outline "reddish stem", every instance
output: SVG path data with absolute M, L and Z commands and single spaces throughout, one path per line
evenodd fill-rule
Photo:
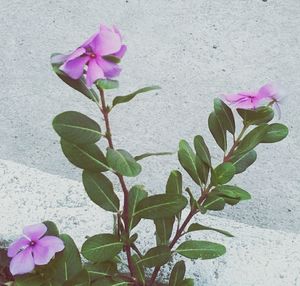
M 135 268 L 134 270 L 134 265 L 131 258 L 131 247 L 129 242 L 128 242 L 130 235 L 129 225 L 128 206 L 128 199 L 129 193 L 123 176 L 119 174 L 117 174 L 124 196 L 123 212 L 122 216 L 124 223 L 126 239 L 125 246 L 125 250 L 127 258 L 129 270 L 132 277 L 134 278 Z M 105 136 L 108 142 L 109 148 L 114 149 L 112 138 L 110 125 L 109 118 L 108 113 L 109 115 L 109 110 L 106 105 L 104 93 L 103 89 L 99 88 L 100 94 L 101 106 L 99 106 L 104 118 L 106 131 L 106 136 Z

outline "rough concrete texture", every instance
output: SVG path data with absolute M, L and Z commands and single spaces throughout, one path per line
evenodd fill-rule
M 299 181 L 300 155 L 300 133 L 296 131 L 300 124 L 299 109 L 300 99 L 298 95 L 300 88 L 299 72 L 300 60 L 300 0 L 232 0 L 228 1 L 218 0 L 174 0 L 170 1 L 112 0 L 68 1 L 48 0 L 2 1 L 0 11 L 1 66 L 0 73 L 1 92 L 0 117 L 0 159 L 10 160 L 70 179 L 80 180 L 80 171 L 69 164 L 60 150 L 58 137 L 51 128 L 51 120 L 57 114 L 66 110 L 78 110 L 100 121 L 99 113 L 88 100 L 65 85 L 52 73 L 49 63 L 49 55 L 54 52 L 66 52 L 76 47 L 97 29 L 99 23 L 116 24 L 121 30 L 128 45 L 128 52 L 122 62 L 123 70 L 120 80 L 120 90 L 109 93 L 109 100 L 114 95 L 121 95 L 147 85 L 158 84 L 163 88 L 158 92 L 142 96 L 112 112 L 111 116 L 115 145 L 136 154 L 151 151 L 175 151 L 179 140 L 183 138 L 191 141 L 196 134 L 202 134 L 211 148 L 215 161 L 222 156 L 207 128 L 207 118 L 212 108 L 212 99 L 217 96 L 241 90 L 254 89 L 269 81 L 278 82 L 284 89 L 288 97 L 282 107 L 282 120 L 290 129 L 289 137 L 278 144 L 259 146 L 257 162 L 247 172 L 236 177 L 233 182 L 244 188 L 252 194 L 252 201 L 233 208 L 228 208 L 218 215 L 230 220 L 230 226 L 235 224 L 233 220 L 253 225 L 253 236 L 246 235 L 251 226 L 247 226 L 243 239 L 231 240 L 238 245 L 241 266 L 251 262 L 256 264 L 253 279 L 266 268 L 257 266 L 260 261 L 271 261 L 268 267 L 281 267 L 283 259 L 292 263 L 294 256 L 287 257 L 294 235 L 260 229 L 260 233 L 270 235 L 270 241 L 263 235 L 255 240 L 256 230 L 255 226 L 294 233 L 300 233 L 300 205 Z M 22 175 L 23 167 L 10 170 L 4 168 L 5 172 L 14 172 L 15 179 L 0 175 L 1 205 L 19 206 L 18 212 L 11 212 L 15 206 L 4 212 L 0 233 L 7 235 L 16 233 L 24 223 L 45 218 L 55 219 L 65 231 L 71 233 L 84 233 L 89 230 L 85 225 L 97 210 L 89 210 L 90 204 L 81 193 L 73 192 L 71 187 L 68 202 L 63 201 L 67 195 L 54 192 L 56 183 L 49 180 L 37 181 L 34 171 L 30 179 Z M 143 161 L 143 173 L 136 179 L 127 181 L 145 184 L 152 193 L 162 192 L 170 170 L 180 167 L 175 156 L 147 159 Z M 235 271 L 228 259 L 226 273 L 241 273 L 242 267 Z M 9 221 L 12 228 L 3 233 L 2 225 Z M 248 252 L 249 261 L 244 261 L 241 253 Z M 286 236 L 283 247 L 275 243 Z M 206 263 L 201 264 L 200 275 L 205 268 Z M 185 174 L 186 183 L 194 187 Z M 276 274 L 268 271 L 264 278 Z M 72 182 L 74 189 L 82 187 Z M 220 278 L 217 283 L 227 284 Z
M 214 260 L 202 261 L 198 260 L 194 261 L 186 260 L 188 271 L 187 275 L 196 279 L 196 285 L 209 286 L 229 285 L 234 286 L 265 286 L 269 285 L 276 286 L 286 285 L 293 286 L 299 285 L 300 259 L 300 235 L 292 232 L 276 231 L 243 224 L 229 219 L 219 218 L 209 215 L 199 215 L 195 221 L 208 226 L 224 229 L 232 233 L 236 237 L 228 238 L 216 233 L 208 232 L 194 233 L 188 237 L 194 239 L 209 240 L 222 243 L 227 247 L 226 255 Z M 82 244 L 86 235 L 91 236 L 100 232 L 111 232 L 112 216 L 89 201 L 81 184 L 75 181 L 46 173 L 18 164 L 8 161 L 0 160 L 0 175 L 2 179 L 0 186 L 0 196 L 1 202 L 0 215 L 2 219 L 0 223 L 0 241 L 4 239 L 9 240 L 16 238 L 21 232 L 22 226 L 50 219 L 57 223 L 62 232 L 71 234 L 79 246 Z M 151 221 L 143 221 L 139 228 L 134 230 L 139 233 L 139 245 L 142 249 L 146 246 L 154 245 L 154 235 Z M 171 266 L 167 265 L 162 273 L 166 276 Z M 180 259 L 177 255 L 174 260 Z
M 124 94 L 146 85 L 158 84 L 162 87 L 161 91 L 140 97 L 130 104 L 121 106 L 112 113 L 112 126 L 116 146 L 126 149 L 135 154 L 151 151 L 176 150 L 179 139 L 191 140 L 195 134 L 203 134 L 217 159 L 221 154 L 207 128 L 207 118 L 211 110 L 213 97 L 241 90 L 254 89 L 269 81 L 280 82 L 289 96 L 282 108 L 282 121 L 290 127 L 290 136 L 283 142 L 258 148 L 258 161 L 246 174 L 238 176 L 234 181 L 253 194 L 253 200 L 247 205 L 226 211 L 222 216 L 259 226 L 283 230 L 300 231 L 300 209 L 299 180 L 298 171 L 300 167 L 300 133 L 296 131 L 300 124 L 299 109 L 300 99 L 298 95 L 300 88 L 299 74 L 300 58 L 299 40 L 300 36 L 300 0 L 278 0 L 262 1 L 258 0 L 204 1 L 139 1 L 135 0 L 119 1 L 32 1 L 1 1 L 1 63 L 0 78 L 1 83 L 0 128 L 1 135 L 0 158 L 12 160 L 52 173 L 79 180 L 78 171 L 69 164 L 63 156 L 59 146 L 58 138 L 51 128 L 51 120 L 57 114 L 66 110 L 78 110 L 100 120 L 97 109 L 88 100 L 65 85 L 52 73 L 49 63 L 49 55 L 54 52 L 66 52 L 78 46 L 83 40 L 97 29 L 99 23 L 116 24 L 121 30 L 128 45 L 128 52 L 122 63 L 123 71 L 120 80 L 120 90 L 108 94 Z M 178 168 L 177 156 L 149 159 L 143 163 L 144 170 L 137 180 L 155 192 L 162 192 L 169 170 Z

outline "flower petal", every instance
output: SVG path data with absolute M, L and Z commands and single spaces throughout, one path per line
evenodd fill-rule
M 100 25 L 100 30 L 98 35 L 91 44 L 94 52 L 99 55 L 107 55 L 112 54 L 118 52 L 121 48 L 121 38 L 119 33 L 114 30 L 110 29 L 104 25 Z
M 54 236 L 45 236 L 39 240 L 37 244 L 40 246 L 42 246 L 51 249 L 51 251 L 55 253 L 63 250 L 65 246 L 64 245 L 63 241 L 59 238 Z
M 75 59 L 83 55 L 86 51 L 86 49 L 82 47 L 79 48 L 74 51 L 74 52 L 69 55 L 66 61 L 70 61 Z
M 91 41 L 92 43 L 97 36 L 98 36 L 99 32 L 97 32 L 95 33 L 82 44 L 81 47 L 85 47 L 84 48 L 88 47 L 91 43 Z
M 64 245 L 62 240 L 57 237 L 53 236 L 45 236 L 37 242 L 35 246 L 33 248 L 33 253 L 34 261 L 36 265 L 45 265 L 49 263 L 49 262 L 55 254 L 55 253 L 63 250 L 64 249 Z
M 30 225 L 23 228 L 23 234 L 27 237 L 32 240 L 37 240 L 43 236 L 46 233 L 47 229 L 46 225 L 45 225 L 41 223 L 39 224 Z
M 103 71 L 106 78 L 111 78 L 115 77 L 119 75 L 121 71 L 121 68 L 115 63 L 110 62 L 101 58 L 98 58 L 97 60 L 97 64 L 100 66 Z
M 31 247 L 29 247 L 19 253 L 15 256 L 12 259 L 10 263 L 10 271 L 12 274 L 13 275 L 29 273 L 34 269 L 34 262 L 32 254 L 32 250 Z
M 260 97 L 262 99 L 268 98 L 269 99 L 276 99 L 278 97 L 277 90 L 274 85 L 270 84 L 266 84 L 259 89 L 258 93 L 258 97 Z
M 127 46 L 126 45 L 122 45 L 119 51 L 113 54 L 112 55 L 120 59 L 122 58 L 127 50 Z
M 22 237 L 17 240 L 9 245 L 7 255 L 9 256 L 7 257 L 12 257 L 16 255 L 19 251 L 28 247 L 30 242 L 29 240 L 23 237 Z
M 78 79 L 82 76 L 85 64 L 88 62 L 89 58 L 89 56 L 82 56 L 71 60 L 70 60 L 64 63 L 60 68 L 63 71 L 72 78 L 74 79 Z
M 101 78 L 105 78 L 104 73 L 100 66 L 98 65 L 96 60 L 94 59 L 93 59 L 89 61 L 88 66 L 87 74 L 86 79 L 87 86 L 90 88 L 96 80 Z

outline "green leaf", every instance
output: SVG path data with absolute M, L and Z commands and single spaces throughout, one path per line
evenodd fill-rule
M 102 89 L 105 90 L 111 89 L 115 89 L 119 87 L 119 82 L 116 80 L 102 79 L 100 79 L 96 81 L 96 85 L 97 87 Z
M 185 140 L 181 140 L 179 143 L 178 158 L 181 165 L 191 177 L 194 181 L 196 184 L 200 185 L 201 183 L 198 174 L 196 164 L 196 156 L 194 152 L 187 142 Z
M 87 239 L 83 244 L 81 252 L 84 257 L 89 260 L 95 262 L 102 262 L 113 259 L 122 249 L 123 248 L 123 244 L 119 239 L 117 236 L 110 234 L 98 234 Z
M 176 251 L 177 253 L 188 258 L 195 259 L 212 259 L 216 258 L 225 254 L 226 250 L 224 246 L 220 244 L 207 241 L 202 241 L 190 240 L 184 242 L 177 247 Z
M 83 144 L 89 144 L 97 142 L 101 137 L 101 131 L 100 127 L 97 122 L 96 122 L 85 115 L 78 112 L 72 111 L 68 111 L 60 114 L 55 117 L 52 123 L 54 129 L 57 133 L 60 136 L 64 139 L 74 144 L 80 145 Z
M 43 224 L 46 225 L 47 229 L 47 233 L 46 231 L 45 236 L 59 236 L 59 231 L 55 223 L 51 221 L 44 221 Z
M 16 286 L 40 286 L 45 283 L 45 279 L 41 276 L 37 274 L 27 274 L 23 275 L 20 275 L 16 276 L 15 281 Z
M 224 184 L 230 181 L 233 177 L 235 173 L 235 168 L 233 164 L 229 162 L 224 162 L 226 163 L 222 163 L 216 167 L 212 173 L 212 183 L 215 184 L 213 185 Z
M 112 55 L 105 55 L 107 56 L 102 56 L 103 59 L 110 62 L 115 63 L 117 64 L 121 62 L 120 58 L 117 57 Z
M 190 278 L 186 278 L 188 279 L 185 279 L 178 284 L 178 286 L 194 286 L 194 279 Z
M 115 193 L 113 189 L 113 185 L 111 181 L 107 177 L 100 173 L 95 173 L 90 171 L 84 170 L 82 176 L 83 184 L 88 195 L 91 200 L 102 208 L 108 211 L 114 212 L 118 212 L 119 208 L 119 199 Z
M 211 158 L 209 150 L 202 136 L 198 135 L 194 137 L 194 147 L 196 151 L 196 154 L 201 160 L 202 161 L 209 166 L 211 166 Z
M 109 148 L 107 148 L 107 161 L 110 167 L 120 174 L 124 176 L 133 177 L 137 176 L 141 171 L 141 165 L 138 163 L 136 161 L 127 151 L 120 149 L 116 150 Z
M 85 269 L 86 268 L 91 279 L 92 280 L 98 279 L 98 278 L 107 276 L 111 276 L 116 273 L 117 273 L 117 264 L 114 262 L 108 261 L 106 262 L 90 263 L 85 265 Z
M 145 274 L 144 269 L 142 263 L 138 263 L 140 262 L 140 258 L 136 255 L 133 255 L 132 257 L 132 261 L 134 265 L 134 277 L 136 277 L 137 281 L 143 286 L 145 285 Z
M 247 153 L 251 150 L 255 148 L 264 138 L 265 135 L 269 129 L 269 125 L 267 124 L 261 124 L 249 132 L 242 140 L 234 153 L 234 155 L 238 155 Z
M 164 244 L 162 245 L 168 244 L 170 238 L 172 234 L 173 226 L 175 219 L 174 215 L 173 217 L 164 218 L 156 219 L 154 221 L 156 228 L 156 235 L 158 236 L 160 244 Z
M 232 111 L 223 101 L 218 98 L 217 97 L 214 101 L 214 110 L 217 117 L 219 121 L 223 128 L 223 129 L 227 130 L 232 134 L 236 133 L 235 132 L 235 122 L 234 117 Z
M 225 205 L 225 200 L 221 197 L 211 193 L 209 193 L 203 204 L 203 207 L 208 210 L 219 211 L 219 210 L 223 210 Z
M 209 129 L 219 147 L 225 152 L 227 148 L 226 130 L 222 127 L 214 111 L 209 115 L 208 122 Z
M 272 108 L 271 107 L 263 106 L 264 107 L 260 107 L 254 110 L 246 109 L 237 109 L 237 111 L 242 118 L 243 118 L 245 126 L 246 125 L 258 125 L 264 123 L 266 123 L 272 120 L 274 116 L 274 112 Z
M 100 101 L 99 100 L 98 96 L 94 90 L 90 89 L 86 86 L 85 80 L 83 76 L 79 79 L 75 80 L 71 78 L 62 71 L 59 68 L 62 63 L 54 63 L 53 64 L 52 59 L 56 56 L 61 54 L 54 54 L 52 55 L 51 56 L 51 62 L 52 68 L 56 75 L 69 86 L 78 91 L 84 95 L 88 98 L 96 102 Z
M 77 274 L 71 279 L 67 281 L 62 285 L 64 286 L 89 286 L 90 284 L 90 278 L 88 273 L 87 270 L 83 269 L 82 271 Z
M 134 215 L 142 218 L 149 219 L 155 219 L 162 218 L 171 217 L 179 213 L 187 204 L 187 200 L 184 196 L 180 195 L 161 194 L 157 195 L 154 195 L 141 200 L 138 204 L 136 211 Z
M 235 168 L 235 172 L 236 174 L 244 172 L 247 168 L 255 162 L 257 157 L 257 154 L 255 150 L 251 150 L 247 153 L 245 153 L 240 155 L 236 155 L 232 156 L 230 161 L 232 162 Z
M 178 170 L 174 170 L 170 173 L 166 186 L 166 193 L 169 194 L 176 194 L 181 195 L 182 193 L 182 175 Z
M 165 264 L 170 260 L 171 256 L 171 252 L 168 246 L 164 245 L 162 245 L 150 249 L 142 258 L 138 263 L 138 264 L 142 264 L 145 267 L 149 267 L 149 268 L 157 266 L 161 266 Z
M 205 163 L 197 156 L 196 155 L 195 162 L 197 170 L 198 176 L 203 184 L 205 184 L 207 183 L 210 167 Z
M 273 143 L 278 142 L 282 140 L 286 137 L 287 137 L 288 133 L 289 132 L 287 127 L 284 125 L 279 123 L 269 124 L 269 128 L 266 133 L 263 137 L 261 143 Z
M 113 103 L 112 105 L 113 107 L 117 105 L 118 104 L 129 102 L 131 100 L 136 96 L 141 93 L 150 92 L 148 91 L 157 90 L 161 88 L 158 86 L 150 86 L 148 87 L 142 88 L 130 94 L 123 96 L 118 96 L 113 99 Z
M 186 269 L 184 261 L 178 261 L 174 266 L 171 273 L 169 281 L 169 286 L 178 286 L 180 282 L 182 282 L 184 279 Z
M 113 278 L 115 279 L 109 278 L 100 278 L 102 279 L 97 280 L 90 285 L 95 286 L 130 286 L 128 285 L 132 286 L 132 284 L 130 284 L 127 282 L 120 279 Z
M 194 223 L 190 225 L 187 231 L 187 232 L 200 231 L 205 230 L 209 230 L 217 232 L 229 237 L 234 237 L 233 235 L 226 231 L 210 227 L 202 225 L 198 223 Z
M 235 199 L 243 200 L 247 200 L 251 199 L 251 195 L 249 193 L 242 189 L 236 186 L 228 185 L 221 185 L 223 186 L 218 186 L 211 192 L 217 192 L 219 196 L 227 197 Z
M 82 264 L 80 255 L 75 243 L 71 237 L 65 234 L 60 235 L 60 237 L 63 241 L 66 248 L 61 252 L 55 255 L 55 259 L 49 263 L 45 268 L 54 269 L 54 274 L 51 278 L 51 283 L 54 285 L 63 285 L 64 282 L 69 280 L 76 276 L 82 269 Z
M 140 185 L 135 185 L 130 189 L 128 199 L 128 209 L 129 229 L 131 230 L 137 225 L 141 218 L 137 216 L 133 216 L 136 211 L 137 206 L 140 201 L 148 196 L 147 192 L 144 190 L 144 186 Z
M 151 156 L 158 156 L 171 155 L 175 153 L 173 152 L 159 152 L 155 153 L 145 153 L 134 157 L 135 160 L 138 161 Z
M 64 154 L 69 161 L 76 166 L 80 168 L 89 170 L 94 171 L 104 172 L 110 169 L 107 164 L 106 159 L 104 155 L 98 147 L 98 146 L 94 144 L 82 145 L 76 145 L 68 142 L 62 139 L 61 142 L 61 147 Z

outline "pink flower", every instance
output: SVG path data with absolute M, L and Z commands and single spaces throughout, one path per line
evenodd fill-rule
M 105 59 L 105 56 L 113 56 L 116 58 L 121 59 L 124 55 L 127 49 L 126 45 L 122 45 L 122 38 L 120 32 L 114 27 L 111 29 L 103 25 L 100 25 L 100 29 L 71 54 L 61 58 L 65 63 L 59 68 L 73 79 L 79 79 L 85 71 L 84 70 L 86 66 L 86 82 L 88 87 L 91 87 L 96 80 L 101 79 L 110 79 L 119 75 L 122 69 L 114 62 Z
M 10 265 L 10 271 L 13 275 L 29 273 L 34 269 L 35 265 L 44 265 L 48 264 L 50 260 L 54 257 L 55 253 L 63 250 L 64 246 L 63 241 L 57 237 L 53 236 L 42 236 L 47 232 L 47 227 L 43 224 L 37 224 L 33 225 L 27 226 L 23 229 L 23 236 L 11 244 L 8 249 L 8 256 L 12 258 Z
M 270 84 L 267 84 L 263 86 L 257 91 L 253 92 L 240 92 L 236 94 L 225 95 L 225 99 L 231 104 L 235 105 L 237 108 L 248 109 L 254 109 L 262 105 L 262 103 L 266 102 L 270 103 L 278 100 L 278 96 L 277 92 L 274 86 Z

